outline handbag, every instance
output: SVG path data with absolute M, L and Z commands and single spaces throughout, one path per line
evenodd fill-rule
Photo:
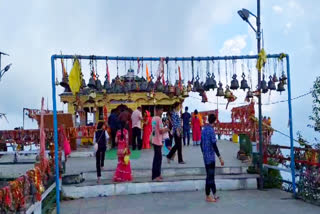
M 97 142 L 99 142 L 102 136 L 104 135 L 105 137 L 105 132 L 104 134 L 100 136 L 100 139 L 99 137 L 98 141 L 95 141 L 94 146 L 94 148 L 95 154 L 98 150 L 98 143 Z M 95 134 L 96 134 L 96 133 L 95 132 Z

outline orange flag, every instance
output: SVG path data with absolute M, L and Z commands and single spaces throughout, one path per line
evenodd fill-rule
M 148 68 L 148 64 L 146 64 L 146 77 L 148 82 L 150 82 L 150 78 Z
M 67 73 L 66 69 L 64 65 L 64 61 L 61 57 L 61 63 L 63 75 L 64 76 L 68 75 L 67 74 Z

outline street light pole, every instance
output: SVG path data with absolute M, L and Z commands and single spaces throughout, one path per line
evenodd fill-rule
M 262 173 L 263 167 L 263 144 L 262 125 L 262 112 L 261 93 L 261 72 L 262 71 L 258 70 L 258 104 L 259 124 L 259 151 L 260 157 L 259 164 L 260 174 L 259 185 L 259 189 L 263 189 L 263 171 Z M 256 19 L 257 31 L 256 35 L 257 39 L 257 50 L 258 54 L 260 53 L 261 49 L 261 32 L 260 13 L 260 0 L 257 0 L 257 17 Z

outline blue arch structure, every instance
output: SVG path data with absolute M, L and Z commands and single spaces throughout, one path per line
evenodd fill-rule
M 61 213 L 60 212 L 60 194 L 58 154 L 58 139 L 57 116 L 56 96 L 55 73 L 55 63 L 54 63 L 56 59 L 74 59 L 75 57 L 79 59 L 90 60 L 103 60 L 126 61 L 135 61 L 139 60 L 144 61 L 159 61 L 163 58 L 166 62 L 169 61 L 200 61 L 233 60 L 253 59 L 257 59 L 260 57 L 257 55 L 252 55 L 230 56 L 222 56 L 190 57 L 136 57 L 114 56 L 77 55 L 52 55 L 51 58 L 52 80 L 52 99 L 53 103 L 54 131 L 55 157 L 55 169 L 56 191 L 56 210 L 57 214 Z M 288 83 L 287 87 L 288 93 L 289 124 L 291 155 L 291 168 L 292 180 L 293 192 L 294 196 L 296 195 L 295 172 L 294 152 L 293 137 L 292 116 L 291 93 L 290 67 L 289 60 L 289 55 L 286 53 L 285 57 L 287 61 L 287 79 Z M 267 58 L 278 58 L 283 57 L 283 54 L 272 54 L 267 56 Z M 260 150 L 260 164 L 262 164 L 262 150 Z

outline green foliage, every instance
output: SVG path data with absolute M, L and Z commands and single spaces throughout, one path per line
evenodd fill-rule
M 282 177 L 279 170 L 273 169 L 264 169 L 263 173 L 264 179 L 264 188 L 279 188 L 279 190 L 282 186 Z M 270 159 L 269 161 L 268 159 L 268 165 L 277 166 L 278 166 L 278 163 Z
M 318 77 L 317 77 L 313 85 L 312 93 L 313 101 L 312 112 L 313 112 L 312 116 L 308 117 L 314 122 L 314 127 L 315 131 L 320 131 L 320 76 Z

